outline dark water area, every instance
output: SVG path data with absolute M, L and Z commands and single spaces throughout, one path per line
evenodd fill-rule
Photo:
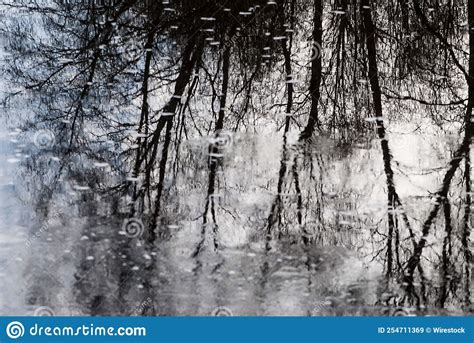
M 430 265 L 429 276 L 416 286 L 418 293 L 424 288 L 427 304 L 421 305 L 415 300 L 408 301 L 403 285 L 385 275 L 384 235 L 376 236 L 378 207 L 366 214 L 362 209 L 373 204 L 377 180 L 367 180 L 371 187 L 355 195 L 356 185 L 343 185 L 343 191 L 335 192 L 322 191 L 319 196 L 324 205 L 310 203 L 320 210 L 319 216 L 325 224 L 299 226 L 293 212 L 296 194 L 282 194 L 281 213 L 283 217 L 280 227 L 285 233 L 279 240 L 270 239 L 266 235 L 271 208 L 277 196 L 240 171 L 243 164 L 232 162 L 242 160 L 246 157 L 237 147 L 222 173 L 226 174 L 226 186 L 234 192 L 223 189 L 214 204 L 215 208 L 210 222 L 204 223 L 205 199 L 198 191 L 205 192 L 198 170 L 193 174 L 194 182 L 203 188 L 196 187 L 180 195 L 166 195 L 179 197 L 173 208 L 168 209 L 157 229 L 156 241 L 147 240 L 147 226 L 150 220 L 146 213 L 139 217 L 128 216 L 127 196 L 113 190 L 95 189 L 93 185 L 102 174 L 101 167 L 84 159 L 80 167 L 89 167 L 88 163 L 98 170 L 95 175 L 88 169 L 89 179 L 83 177 L 80 184 L 75 177 L 66 174 L 50 176 L 52 169 L 43 171 L 27 169 L 32 157 L 22 152 L 13 154 L 21 144 L 16 141 L 20 133 L 2 135 L 2 234 L 4 238 L 1 248 L 3 287 L 1 309 L 4 314 L 73 315 L 158 315 L 162 316 L 213 315 L 296 315 L 300 316 L 371 315 L 466 314 L 455 299 L 448 300 L 444 310 L 436 305 L 442 284 L 436 264 Z M 50 187 L 37 182 L 41 180 L 58 180 L 46 206 L 36 208 L 29 198 L 33 192 L 43 192 Z M 342 157 L 329 157 L 335 163 L 340 163 L 348 178 L 354 178 L 360 151 Z M 59 161 L 49 152 L 43 151 L 35 158 L 56 168 Z M 329 182 L 340 179 L 338 168 L 330 168 L 324 178 Z M 252 165 L 252 170 L 266 166 L 266 156 Z M 310 242 L 304 245 L 301 239 L 301 232 L 310 232 Z M 185 174 L 181 175 L 185 188 L 190 183 Z M 308 191 L 314 191 L 314 185 L 307 184 Z M 279 182 L 275 174 L 272 182 Z M 264 169 L 261 175 L 270 175 Z M 373 162 L 365 160 L 360 165 Z

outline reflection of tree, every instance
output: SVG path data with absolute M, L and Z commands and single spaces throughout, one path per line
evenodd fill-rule
M 309 86 L 309 91 L 311 99 L 311 107 L 307 124 L 301 135 L 301 138 L 310 138 L 315 129 L 319 124 L 319 118 L 318 109 L 321 91 L 320 88 L 322 77 L 322 56 L 314 56 L 314 57 L 311 63 L 311 76 Z M 315 44 L 317 48 L 322 49 L 323 44 L 322 41 L 323 28 L 322 24 L 323 8 L 323 1 L 315 0 L 314 3 L 313 30 L 313 44 Z M 322 53 L 322 51 L 318 53 Z
M 379 81 L 379 74 L 377 62 L 376 33 L 376 29 L 372 17 L 371 3 L 367 0 L 362 0 L 360 4 L 363 17 L 364 34 L 367 48 L 368 77 L 372 92 L 376 129 L 378 137 L 380 141 L 383 159 L 384 171 L 386 177 L 387 195 L 387 216 L 388 230 L 386 236 L 385 273 L 386 280 L 385 287 L 389 288 L 390 280 L 393 276 L 402 273 L 403 269 L 400 253 L 401 247 L 399 215 L 401 217 L 407 231 L 408 229 L 412 241 L 414 240 L 412 228 L 404 209 L 395 185 L 392 163 L 393 157 L 390 149 L 385 127 L 382 102 L 382 93 Z M 422 280 L 422 288 L 424 288 L 423 271 L 420 265 L 419 269 Z
M 449 258 L 452 253 L 449 247 L 451 243 L 450 211 L 449 210 L 448 195 L 454 176 L 462 161 L 469 154 L 473 131 L 472 122 L 472 110 L 474 103 L 474 83 L 471 75 L 474 69 L 474 33 L 469 29 L 469 44 L 470 48 L 469 61 L 469 71 L 467 72 L 455 56 L 452 46 L 446 40 L 429 22 L 422 12 L 417 1 L 414 1 L 415 11 L 422 22 L 429 32 L 437 38 L 452 57 L 456 66 L 464 75 L 467 81 L 468 89 L 468 100 L 467 107 L 464 118 L 464 137 L 461 144 L 456 151 L 447 171 L 444 176 L 442 185 L 435 195 L 435 203 L 423 225 L 421 238 L 415 245 L 414 250 L 407 263 L 406 267 L 404 280 L 408 285 L 407 289 L 409 293 L 414 292 L 413 281 L 414 271 L 420 264 L 422 254 L 427 242 L 427 238 L 436 219 L 442 206 L 445 210 L 446 232 L 446 237 L 443 246 L 443 269 L 447 267 Z M 469 23 L 474 21 L 474 2 L 468 1 L 467 11 Z M 445 276 L 440 297 L 441 304 L 444 305 L 448 285 Z M 465 211 L 465 216 L 469 217 L 469 211 Z M 469 173 L 468 166 L 465 173 Z M 464 242 L 464 250 L 466 245 Z M 469 265 L 468 259 L 466 262 Z
M 216 216 L 216 197 L 220 196 L 216 192 L 216 185 L 217 171 L 225 152 L 226 146 L 230 144 L 223 135 L 225 114 L 226 114 L 230 72 L 231 47 L 227 45 L 224 50 L 222 60 L 222 82 L 221 91 L 219 95 L 219 106 L 218 117 L 215 124 L 214 136 L 215 141 L 209 145 L 209 175 L 207 195 L 203 217 L 202 230 L 202 238 L 193 255 L 197 255 L 205 243 L 206 231 L 208 224 L 209 211 L 211 213 L 213 233 L 213 237 L 214 249 L 217 250 L 219 246 L 217 238 L 217 234 L 218 226 Z M 231 41 L 234 36 L 236 27 L 234 26 L 229 31 L 227 41 Z
M 150 226 L 150 241 L 154 241 L 155 237 L 154 231 L 156 226 L 156 221 L 160 213 L 162 197 L 166 172 L 166 168 L 168 160 L 168 150 L 171 142 L 171 138 L 173 122 L 173 118 L 176 112 L 177 107 L 189 81 L 193 68 L 200 55 L 202 47 L 202 42 L 196 42 L 197 38 L 191 38 L 187 45 L 183 54 L 183 62 L 176 82 L 174 94 L 167 104 L 164 108 L 163 113 L 159 119 L 157 126 L 150 142 L 150 146 L 147 148 L 147 152 L 151 150 L 151 155 L 145 170 L 145 178 L 148 185 L 150 176 L 153 170 L 158 148 L 159 140 L 163 129 L 165 129 L 165 134 L 163 148 L 161 157 L 161 161 L 159 165 L 159 182 L 157 186 L 157 193 L 155 199 L 153 213 Z
M 470 228 L 472 194 L 470 160 L 474 87 L 471 76 L 474 66 L 473 33 L 469 30 L 469 68 L 465 69 L 461 51 L 466 46 L 458 27 L 466 11 L 446 4 L 434 11 L 425 11 L 428 3 L 357 0 L 332 2 L 292 0 L 262 1 L 189 1 L 157 2 L 125 0 L 107 4 L 84 4 L 55 1 L 46 6 L 24 1 L 4 5 L 13 10 L 22 10 L 37 20 L 46 37 L 39 38 L 20 20 L 5 27 L 12 53 L 8 76 L 24 89 L 34 113 L 24 126 L 24 131 L 50 130 L 57 143 L 50 149 L 33 151 L 25 165 L 30 174 L 47 168 L 52 175 L 39 176 L 38 208 L 47 210 L 62 182 L 91 190 L 79 193 L 80 216 L 101 217 L 101 205 L 113 208 L 108 213 L 117 223 L 126 218 L 141 218 L 147 229 L 142 238 L 150 254 L 159 255 L 162 244 L 173 239 L 182 221 L 198 229 L 188 253 L 199 266 L 209 237 L 213 257 L 219 261 L 211 273 L 216 273 L 226 262 L 221 251 L 228 227 L 252 227 L 249 235 L 262 241 L 266 255 L 282 240 L 304 248 L 307 256 L 320 245 L 342 245 L 365 253 L 373 243 L 373 260 L 384 264 L 383 286 L 394 292 L 400 284 L 406 290 L 384 304 L 434 304 L 442 309 L 461 298 L 466 309 L 470 306 L 471 269 Z M 464 136 L 448 167 L 427 218 L 423 218 L 420 209 L 411 210 L 398 181 L 398 148 L 392 137 L 389 144 L 389 120 L 411 121 L 400 109 L 408 109 L 434 127 L 445 120 L 463 124 Z M 359 164 L 371 169 L 357 154 L 364 136 L 367 152 L 373 123 L 379 143 L 386 195 L 380 216 L 364 216 L 357 210 L 369 195 L 349 181 L 359 177 L 371 187 L 379 182 L 354 171 Z M 281 150 L 271 167 L 260 171 L 256 155 L 268 153 L 256 143 L 237 141 L 240 133 L 262 136 L 276 130 L 282 133 Z M 240 206 L 216 201 L 221 195 L 240 202 L 249 192 L 273 194 L 268 201 L 260 199 L 259 213 L 250 224 Z M 134 279 L 128 279 L 128 267 L 117 264 L 120 301 L 126 302 Z M 143 268 L 144 288 L 151 299 L 156 268 L 155 257 Z M 465 195 L 461 204 L 453 201 L 459 169 L 463 169 Z M 439 272 L 441 282 L 434 295 L 427 292 L 429 269 Z M 458 93 L 465 79 L 468 86 L 468 104 L 461 121 L 458 112 L 465 101 Z M 262 259 L 262 288 L 268 280 L 271 264 Z M 117 252 L 134 254 L 127 241 L 114 246 Z M 45 158 L 50 154 L 62 161 L 50 168 Z M 473 21 L 473 5 L 468 0 L 467 13 L 469 22 Z M 442 231 L 436 223 L 441 212 L 444 218 Z M 462 256 L 463 267 L 455 266 L 456 256 Z M 443 235 L 439 241 L 428 245 L 429 238 Z M 89 263 L 82 255 L 78 270 Z M 93 304 L 99 314 L 100 293 Z M 236 148 L 225 146 L 232 135 Z M 347 180 L 342 180 L 340 169 L 345 169 Z M 300 61 L 312 49 L 310 60 Z M 432 52 L 441 44 L 442 55 Z M 284 111 L 284 118 L 271 116 Z M 303 49 L 309 36 L 311 46 Z M 455 217 L 461 207 L 462 218 Z M 314 287 L 309 277 L 308 290 Z
M 287 96 L 285 114 L 282 155 L 278 177 L 277 193 L 271 207 L 266 230 L 267 241 L 271 238 L 274 224 L 278 224 L 278 229 L 281 236 L 281 226 L 284 196 L 283 193 L 284 189 L 283 188 L 287 172 L 288 165 L 290 160 L 291 152 L 288 145 L 288 135 L 290 128 L 291 118 L 293 109 L 294 95 L 294 90 L 292 66 L 292 34 L 291 32 L 288 42 L 282 41 L 281 45 L 284 58 L 284 63 L 286 79 L 286 88 Z M 291 6 L 292 9 L 291 18 L 294 14 L 294 1 L 292 1 Z M 282 25 L 286 22 L 285 18 L 281 17 Z M 292 31 L 294 25 L 289 26 Z
M 471 197 L 472 193 L 471 180 L 471 161 L 470 156 L 471 150 L 468 149 L 465 160 L 465 166 L 464 177 L 466 197 L 464 208 L 463 222 L 462 225 L 463 227 L 461 239 L 464 261 L 464 305 L 466 309 L 469 309 L 471 305 L 471 268 L 472 254 L 469 241 L 471 224 Z

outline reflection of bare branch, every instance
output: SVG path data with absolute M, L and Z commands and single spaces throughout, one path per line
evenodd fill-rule
M 422 236 L 416 245 L 412 255 L 408 261 L 405 270 L 405 278 L 406 282 L 411 283 L 413 282 L 413 274 L 419 263 L 421 255 L 426 244 L 426 241 L 431 229 L 431 227 L 435 220 L 441 207 L 445 200 L 453 178 L 462 160 L 468 151 L 472 133 L 467 132 L 465 137 L 450 163 L 450 166 L 444 177 L 442 185 L 440 189 L 435 196 L 435 200 L 436 202 L 422 228 Z
M 282 47 L 286 77 L 287 92 L 286 111 L 283 138 L 282 157 L 280 163 L 279 175 L 278 179 L 277 192 L 276 196 L 272 204 L 267 222 L 266 235 L 267 242 L 270 240 L 274 225 L 278 221 L 279 226 L 281 223 L 282 201 L 283 186 L 287 171 L 287 164 L 289 160 L 289 153 L 291 149 L 288 146 L 288 134 L 290 127 L 290 118 L 293 108 L 293 102 L 294 86 L 292 80 L 293 76 L 292 73 L 292 41 L 290 38 L 288 46 L 286 41 L 282 41 Z
M 421 8 L 418 0 L 413 0 L 413 4 L 414 6 L 415 12 L 419 18 L 422 23 L 432 35 L 436 37 L 444 46 L 444 47 L 448 52 L 453 60 L 453 61 L 456 66 L 463 74 L 468 82 L 469 83 L 471 79 L 470 75 L 462 65 L 457 57 L 452 45 L 449 42 L 429 21 L 425 14 L 423 12 Z
M 159 214 L 161 209 L 161 203 L 168 156 L 168 150 L 171 139 L 171 132 L 173 125 L 173 117 L 168 114 L 175 114 L 179 103 L 189 81 L 193 68 L 199 59 L 201 55 L 203 47 L 203 42 L 201 38 L 192 37 L 188 43 L 183 54 L 182 63 L 178 77 L 176 81 L 173 95 L 162 112 L 168 115 L 161 116 L 150 143 L 153 148 L 151 156 L 146 169 L 146 182 L 149 186 L 152 172 L 157 154 L 157 151 L 162 130 L 166 125 L 165 140 L 162 152 L 161 160 L 159 168 L 159 182 L 157 188 L 157 192 L 154 203 L 153 215 L 151 219 L 149 240 L 154 241 L 156 237 L 155 231 Z
M 217 230 L 218 230 L 215 207 L 215 201 L 217 170 L 220 164 L 217 156 L 221 153 L 220 149 L 216 143 L 211 143 L 208 149 L 209 153 L 209 168 L 208 187 L 205 208 L 203 218 L 201 237 L 201 241 L 198 246 L 193 256 L 196 257 L 205 241 L 206 232 L 206 228 L 208 224 L 208 213 L 210 208 L 213 228 L 213 235 L 214 249 L 217 250 L 218 248 Z M 222 83 L 220 95 L 218 119 L 215 124 L 215 134 L 216 136 L 223 130 L 226 111 L 230 74 L 231 54 L 231 47 L 227 44 L 223 53 L 222 78 Z M 228 40 L 230 41 L 235 33 L 235 26 L 230 29 Z
M 472 253 L 469 244 L 470 244 L 469 240 L 471 232 L 471 206 L 472 202 L 471 197 L 472 193 L 471 170 L 470 147 L 466 154 L 464 176 L 466 196 L 464 207 L 464 214 L 462 224 L 462 234 L 461 239 L 464 262 L 464 305 L 466 309 L 469 309 L 471 305 L 471 269 Z
M 440 307 L 444 308 L 447 299 L 449 295 L 449 291 L 452 280 L 452 276 L 451 263 L 450 259 L 452 255 L 452 236 L 451 238 L 453 227 L 452 228 L 451 210 L 451 206 L 449 200 L 446 198 L 443 203 L 444 214 L 445 228 L 445 237 L 443 242 L 442 255 L 442 264 L 441 269 L 442 279 L 441 288 L 438 301 Z
M 397 207 L 401 207 L 401 202 L 395 187 L 394 180 L 394 173 L 392 167 L 392 157 L 383 121 L 382 94 L 379 82 L 378 68 L 377 63 L 376 38 L 376 29 L 372 19 L 371 7 L 370 0 L 361 0 L 361 11 L 363 15 L 364 32 L 367 51 L 367 56 L 369 72 L 369 77 L 373 98 L 374 109 L 377 128 L 377 133 L 380 140 L 383 157 L 384 171 L 386 176 L 387 192 L 388 197 L 387 201 L 387 205 L 389 209 L 388 214 L 388 228 L 386 260 L 387 259 L 386 276 L 391 278 L 393 270 L 393 238 L 396 224 L 394 214 L 396 211 Z
M 320 88 L 322 77 L 322 58 L 316 58 L 318 57 L 312 59 L 311 68 L 311 76 L 309 90 L 311 98 L 311 107 L 307 125 L 301 134 L 300 139 L 307 139 L 312 135 L 316 127 L 319 127 L 320 121 L 318 111 L 319 102 L 321 93 Z M 313 30 L 313 43 L 318 45 L 320 49 L 322 46 L 322 37 L 323 29 L 322 25 L 323 5 L 323 1 L 319 0 L 315 0 L 314 3 Z

